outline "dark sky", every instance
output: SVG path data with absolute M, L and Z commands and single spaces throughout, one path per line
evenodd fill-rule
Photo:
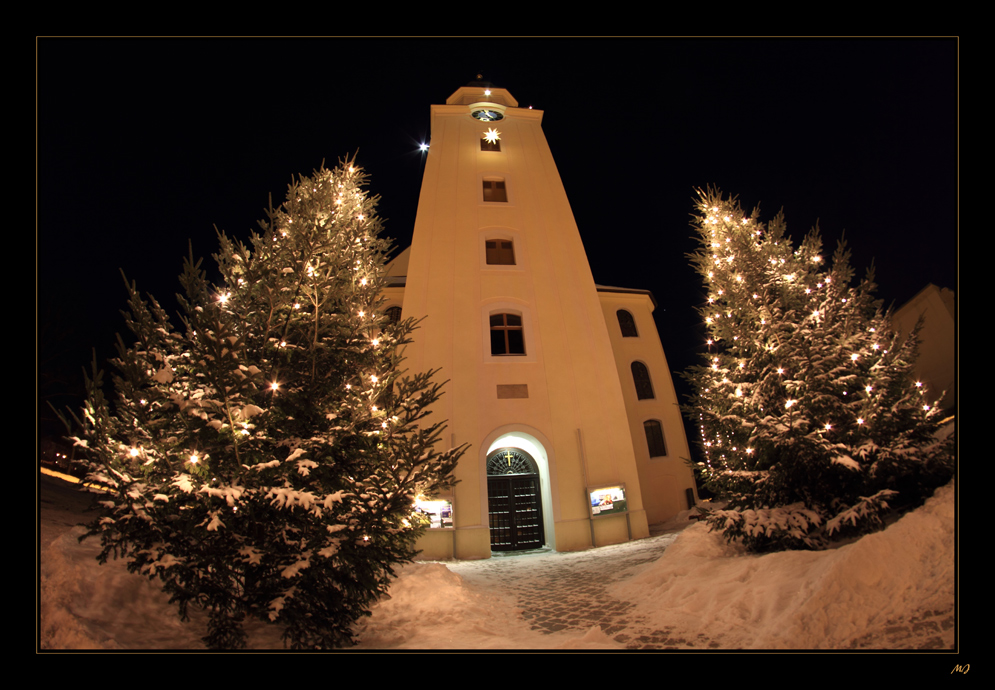
M 424 162 L 416 146 L 428 137 L 429 108 L 478 75 L 510 91 L 521 105 L 545 110 L 543 125 L 599 284 L 651 289 L 658 302 L 657 323 L 673 371 L 695 363 L 703 333 L 695 309 L 702 297 L 701 283 L 685 257 L 695 248 L 689 223 L 695 188 L 713 185 L 739 196 L 747 210 L 759 203 L 764 220 L 784 208 L 789 232 L 797 242 L 818 220 L 828 254 L 845 229 L 859 276 L 874 259 L 880 298 L 899 306 L 930 282 L 956 290 L 958 223 L 958 41 L 951 39 L 87 39 L 43 38 L 37 41 L 37 273 L 40 391 L 62 390 L 61 379 L 78 380 L 94 346 L 101 361 L 110 356 L 126 295 L 118 269 L 169 306 L 189 243 L 208 265 L 217 246 L 214 225 L 235 237 L 248 238 L 271 195 L 281 202 L 290 178 L 354 152 L 369 174 L 390 236 L 402 247 L 410 242 Z

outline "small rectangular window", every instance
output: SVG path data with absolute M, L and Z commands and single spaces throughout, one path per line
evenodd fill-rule
M 504 180 L 483 180 L 483 200 L 489 202 L 507 202 L 507 194 Z
M 513 242 L 509 240 L 490 240 L 485 242 L 486 252 L 486 263 L 490 265 L 515 265 Z
M 485 139 L 481 139 L 481 151 L 501 151 L 500 141 L 499 139 L 491 142 Z

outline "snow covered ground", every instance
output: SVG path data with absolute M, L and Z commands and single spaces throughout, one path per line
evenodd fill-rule
M 674 523 L 667 532 L 648 539 L 576 553 L 553 553 L 494 558 L 487 561 L 409 564 L 402 570 L 390 593 L 359 626 L 360 649 L 589 650 L 661 649 L 698 650 L 949 650 L 955 649 L 954 486 L 951 482 L 919 509 L 881 531 L 830 551 L 750 555 L 726 544 L 702 524 Z M 94 540 L 78 543 L 83 503 L 78 492 L 60 480 L 43 476 L 40 481 L 39 647 L 46 650 L 202 649 L 203 616 L 182 624 L 162 594 L 147 579 L 129 574 L 121 561 L 98 566 Z M 252 649 L 282 649 L 278 631 L 259 622 L 248 626 Z M 941 664 L 952 667 L 959 660 L 953 656 Z

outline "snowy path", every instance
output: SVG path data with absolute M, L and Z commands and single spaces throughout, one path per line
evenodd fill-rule
M 688 640 L 676 633 L 673 626 L 660 626 L 648 617 L 637 612 L 633 603 L 615 598 L 610 592 L 610 585 L 624 581 L 639 571 L 641 566 L 657 561 L 679 534 L 675 532 L 639 541 L 577 553 L 540 553 L 497 557 L 482 561 L 446 562 L 445 566 L 472 585 L 513 596 L 531 630 L 547 634 L 572 631 L 585 632 L 598 625 L 606 636 L 628 649 L 699 649 L 719 646 L 701 634 Z

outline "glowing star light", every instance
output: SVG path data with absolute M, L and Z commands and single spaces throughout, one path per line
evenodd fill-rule
M 494 144 L 500 140 L 500 132 L 490 127 L 483 135 L 483 139 L 490 144 Z

